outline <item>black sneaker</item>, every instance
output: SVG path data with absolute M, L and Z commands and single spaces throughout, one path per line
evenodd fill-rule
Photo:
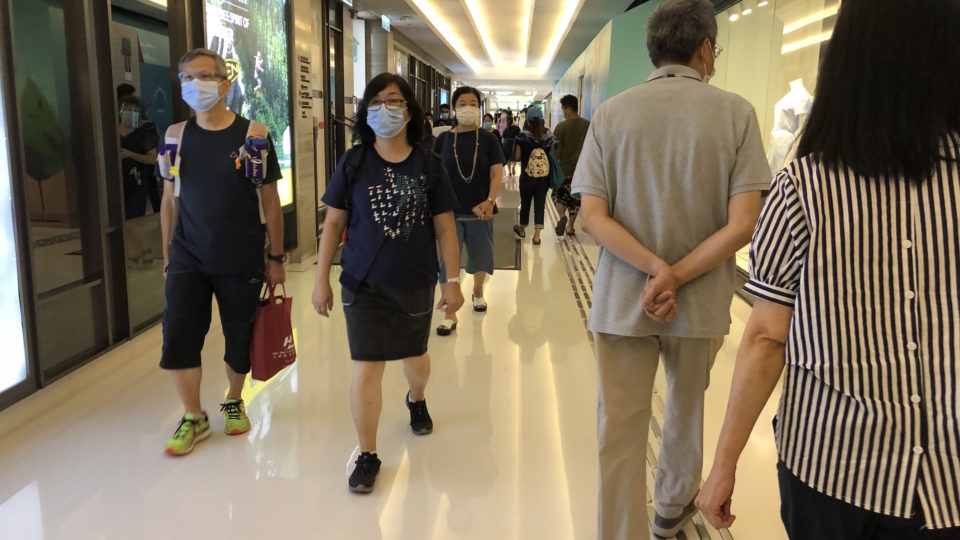
M 356 462 L 356 466 L 348 481 L 350 492 L 365 494 L 372 492 L 378 474 L 381 466 L 381 462 L 376 455 L 368 452 L 362 452 Z
M 406 405 L 410 412 L 410 425 L 414 434 L 419 435 L 426 435 L 432 433 L 433 429 L 433 423 L 431 418 L 427 409 L 426 401 L 410 402 L 408 393 L 405 398 Z

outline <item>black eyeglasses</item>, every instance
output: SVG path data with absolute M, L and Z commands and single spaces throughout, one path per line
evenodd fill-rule
M 397 110 L 402 109 L 407 102 L 406 100 L 398 98 L 393 98 L 385 100 L 373 99 L 368 103 L 368 110 L 379 111 L 384 105 L 391 110 Z

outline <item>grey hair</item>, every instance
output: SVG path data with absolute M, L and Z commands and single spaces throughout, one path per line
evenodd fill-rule
M 709 38 L 712 44 L 716 43 L 718 29 L 714 7 L 709 0 L 667 0 L 653 11 L 647 22 L 647 45 L 651 61 L 657 67 L 673 62 L 687 64 L 691 61 L 705 38 Z
M 228 73 L 227 66 L 224 58 L 214 51 L 206 48 L 197 48 L 185 53 L 180 59 L 178 63 L 178 71 L 182 71 L 185 64 L 199 57 L 206 57 L 214 60 L 216 66 L 219 73 L 226 77 Z

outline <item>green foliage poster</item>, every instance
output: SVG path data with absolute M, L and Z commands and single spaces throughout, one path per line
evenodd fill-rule
M 206 36 L 209 48 L 220 54 L 227 62 L 229 74 L 233 84 L 226 98 L 226 105 L 236 113 L 264 124 L 270 129 L 284 178 L 277 184 L 283 205 L 292 203 L 292 167 L 290 121 L 290 98 L 288 80 L 288 63 L 286 13 L 286 0 L 205 0 Z

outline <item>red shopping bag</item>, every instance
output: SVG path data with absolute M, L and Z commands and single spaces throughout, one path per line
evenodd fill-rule
M 256 311 L 251 346 L 251 360 L 252 378 L 261 381 L 268 380 L 286 367 L 294 363 L 296 359 L 296 353 L 291 322 L 292 298 L 286 296 L 284 287 L 282 296 L 275 295 L 275 286 L 265 286 Z

